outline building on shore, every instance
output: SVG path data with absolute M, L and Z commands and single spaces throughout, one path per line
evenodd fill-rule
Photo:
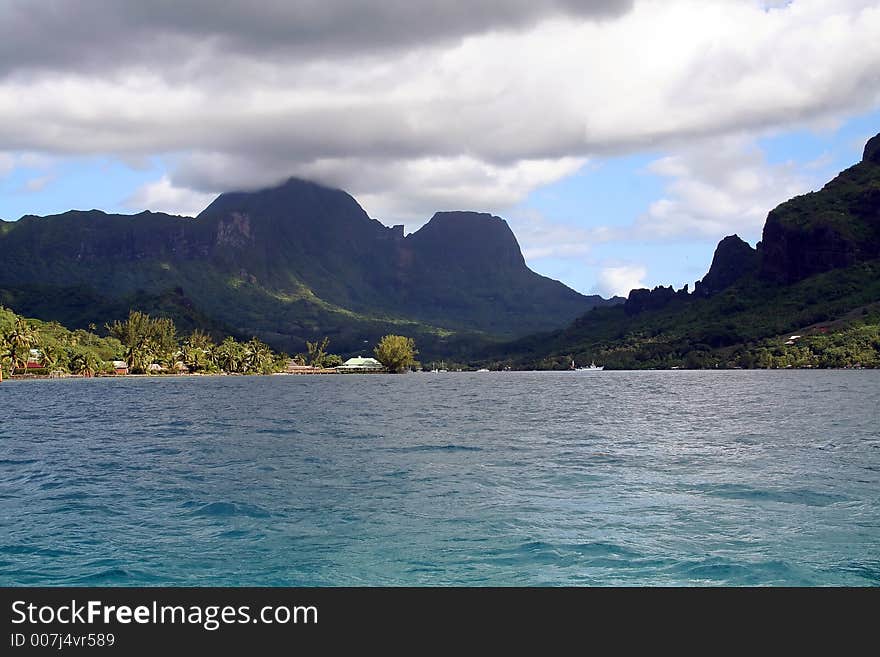
M 30 348 L 28 358 L 25 364 L 25 373 L 29 373 L 30 370 L 44 369 L 43 356 L 39 349 Z
M 348 359 L 343 365 L 336 368 L 336 371 L 340 373 L 381 373 L 386 371 L 385 367 L 377 360 L 373 358 L 356 357 Z
M 128 375 L 129 371 L 126 361 L 120 360 L 113 360 L 112 363 L 113 369 L 115 374 L 120 375 Z

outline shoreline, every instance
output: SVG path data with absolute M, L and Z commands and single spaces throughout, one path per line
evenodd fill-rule
M 160 374 L 97 375 L 90 377 L 72 374 L 61 376 L 39 375 L 5 375 L 0 384 L 13 381 L 48 381 L 98 379 L 149 379 L 154 380 L 192 378 L 213 378 L 226 377 L 247 378 L 280 376 L 284 377 L 323 376 L 330 374 L 338 375 L 342 373 L 331 371 L 322 372 L 284 372 L 265 374 L 217 373 L 203 374 L 188 374 L 184 373 Z M 763 371 L 772 372 L 799 371 L 807 372 L 816 371 L 838 371 L 842 372 L 859 371 L 872 371 L 880 368 L 846 367 L 842 368 L 732 368 L 680 369 L 664 368 L 605 370 L 603 374 L 595 374 L 589 377 L 580 376 L 578 379 L 602 377 L 605 373 L 626 372 L 730 372 Z M 503 370 L 490 372 L 494 374 L 546 373 L 565 374 L 571 370 Z M 449 372 L 442 374 L 487 374 L 487 372 L 469 371 Z M 407 374 L 437 374 L 433 372 L 424 371 L 422 372 L 411 372 Z M 351 374 L 377 374 L 375 373 L 346 373 Z

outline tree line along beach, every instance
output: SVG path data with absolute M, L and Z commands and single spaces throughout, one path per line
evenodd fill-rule
M 345 361 L 337 354 L 328 353 L 329 338 L 306 342 L 306 351 L 293 356 L 275 351 L 256 338 L 240 342 L 230 335 L 218 341 L 199 328 L 187 336 L 178 336 L 174 321 L 168 318 L 155 318 L 137 311 L 131 311 L 127 319 L 105 325 L 106 335 L 98 335 L 96 326 L 92 323 L 87 330 L 69 330 L 57 323 L 26 319 L 0 306 L 0 382 L 4 371 L 11 379 L 28 379 L 108 376 L 207 375 L 244 375 L 403 372 L 418 365 L 414 340 L 403 336 L 385 335 L 367 357 L 356 356 Z
M 256 337 L 242 342 L 229 335 L 219 339 L 198 328 L 188 335 L 179 336 L 173 320 L 131 311 L 126 319 L 106 324 L 102 336 L 94 323 L 87 329 L 69 330 L 58 323 L 23 318 L 0 305 L 0 376 L 13 379 L 84 378 L 109 376 L 181 376 L 370 373 L 400 373 L 410 371 L 481 371 L 519 369 L 530 370 L 579 370 L 572 354 L 544 361 L 536 366 L 512 367 L 513 360 L 473 360 L 469 362 L 439 361 L 422 364 L 416 359 L 418 352 L 413 338 L 390 334 L 382 337 L 368 355 L 353 354 L 347 359 L 328 351 L 331 341 L 326 337 L 305 343 L 306 351 L 293 355 L 277 352 Z M 837 332 L 816 331 L 814 335 L 792 335 L 758 345 L 741 360 L 715 364 L 699 361 L 690 355 L 682 365 L 645 363 L 648 367 L 610 367 L 616 369 L 870 369 L 880 366 L 880 325 L 865 321 Z

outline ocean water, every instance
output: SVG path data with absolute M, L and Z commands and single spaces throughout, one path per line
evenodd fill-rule
M 5 382 L 0 385 L 0 585 L 880 585 L 880 371 L 679 371 L 675 372 L 528 373 L 461 373 L 384 376 L 149 378 Z

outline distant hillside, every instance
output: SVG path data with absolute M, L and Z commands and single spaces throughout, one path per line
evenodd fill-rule
M 667 287 L 633 290 L 623 306 L 597 309 L 583 315 L 563 330 L 532 336 L 488 349 L 483 362 L 498 367 L 564 369 L 574 360 L 579 364 L 594 361 L 609 368 L 734 367 L 880 367 L 880 135 L 868 141 L 862 161 L 838 175 L 821 190 L 795 198 L 769 212 L 761 241 L 755 250 L 734 234 L 719 242 L 709 271 L 692 293 Z
M 129 307 L 155 313 L 166 311 L 183 327 L 193 324 L 243 336 L 256 335 L 276 348 L 299 352 L 306 340 L 329 334 L 335 350 L 353 353 L 390 331 L 413 335 L 427 355 L 461 354 L 474 344 L 561 327 L 592 307 L 609 303 L 599 297 L 587 297 L 527 269 L 514 234 L 502 218 L 470 212 L 438 213 L 418 231 L 405 237 L 401 227 L 389 228 L 370 218 L 348 193 L 293 178 L 280 186 L 260 191 L 222 194 L 195 219 L 148 212 L 132 216 L 80 210 L 47 217 L 25 216 L 18 221 L 0 223 L 0 300 L 15 310 L 76 327 L 91 322 L 98 324 L 126 315 Z

